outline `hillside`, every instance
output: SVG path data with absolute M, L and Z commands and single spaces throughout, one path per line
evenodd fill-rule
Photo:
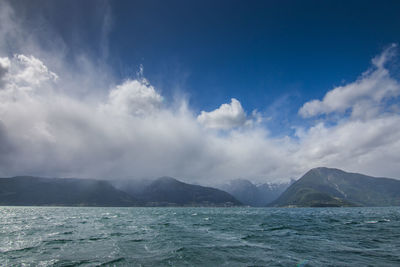
M 44 178 L 24 176 L 9 178 L 0 178 L 0 205 L 50 205 L 73 206 L 135 206 L 140 203 L 133 197 L 113 187 L 109 182 L 89 179 Z
M 320 167 L 309 171 L 297 181 L 290 186 L 278 199 L 271 204 L 271 206 L 288 206 L 311 207 L 316 206 L 320 207 L 327 206 L 396 206 L 400 205 L 400 181 L 388 178 L 378 178 L 356 173 L 350 173 L 337 169 Z
M 170 177 L 162 177 L 150 182 L 142 182 L 133 181 L 118 184 L 117 187 L 144 202 L 150 206 L 231 206 L 242 205 L 240 202 L 228 193 L 218 189 L 196 185 L 189 184 L 182 182 Z

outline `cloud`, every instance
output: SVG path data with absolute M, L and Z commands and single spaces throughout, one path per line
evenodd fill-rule
M 10 67 L 10 60 L 6 57 L 4 58 L 0 58 L 0 78 L 3 78 L 6 73 L 7 72 L 9 67 Z
M 316 116 L 322 114 L 339 113 L 343 113 L 350 109 L 353 116 L 364 116 L 378 113 L 383 100 L 399 96 L 400 92 L 400 83 L 391 77 L 389 71 L 385 68 L 385 64 L 394 56 L 394 52 L 397 45 L 393 44 L 380 55 L 372 59 L 373 67 L 367 71 L 356 81 L 346 85 L 337 87 L 327 93 L 322 100 L 313 100 L 305 103 L 298 112 L 304 118 Z
M 120 113 L 126 113 L 136 115 L 142 115 L 152 113 L 159 109 L 162 103 L 163 99 L 161 95 L 144 79 L 140 80 L 130 80 L 130 79 L 119 85 L 110 91 L 109 96 L 108 102 L 105 108 L 112 109 Z
M 4 58 L 0 58 L 0 88 L 4 87 L 3 86 L 4 79 L 6 74 L 7 74 L 10 64 L 10 60 L 6 57 Z
M 53 72 L 49 71 L 42 61 L 32 56 L 27 56 L 19 54 L 16 54 L 13 59 L 13 66 L 9 65 L 10 69 L 9 81 L 9 85 L 15 86 L 20 88 L 25 85 L 31 87 L 29 88 L 37 87 L 42 84 L 42 82 L 53 80 L 53 81 L 57 80 L 58 76 Z
M 319 123 L 309 129 L 300 138 L 301 145 L 296 153 L 302 159 L 298 159 L 300 163 L 306 165 L 311 162 L 316 166 L 325 166 L 338 167 L 349 170 L 363 173 L 367 173 L 379 176 L 389 176 L 399 178 L 396 173 L 398 168 L 396 164 L 400 158 L 398 153 L 400 150 L 400 116 L 396 115 L 389 115 L 366 120 L 343 120 L 333 127 L 329 127 L 323 123 Z
M 395 57 L 397 45 L 393 43 L 379 55 L 372 59 L 373 67 L 369 69 L 355 81 L 343 86 L 337 87 L 326 93 L 322 101 L 315 100 L 305 103 L 299 111 L 299 114 L 306 118 L 324 114 L 334 113 L 338 115 L 327 124 L 324 119 L 308 129 L 298 129 L 297 134 L 300 146 L 297 154 L 303 156 L 303 161 L 312 162 L 320 166 L 331 166 L 381 176 L 385 175 L 394 177 L 398 177 L 396 163 L 400 158 L 398 154 L 400 150 L 400 115 L 398 107 L 398 97 L 400 93 L 400 82 L 391 76 L 389 71 L 385 66 Z M 345 113 L 349 110 L 349 116 Z
M 24 29 L 12 19 L 0 15 L 0 20 L 6 23 L 8 29 L 19 29 L 10 31 L 0 31 L 0 163 L 0 176 L 31 175 L 62 177 L 88 177 L 110 179 L 128 177 L 137 178 L 156 177 L 166 175 L 201 184 L 215 183 L 239 177 L 261 182 L 283 180 L 298 177 L 309 169 L 318 166 L 328 166 L 380 176 L 398 177 L 400 156 L 400 116 L 398 110 L 399 81 L 392 77 L 385 66 L 394 56 L 395 46 L 391 47 L 373 59 L 373 67 L 353 82 L 329 91 L 322 100 L 315 100 L 305 103 L 298 113 L 306 117 L 335 113 L 335 123 L 327 122 L 323 116 L 314 124 L 308 127 L 296 126 L 296 136 L 271 136 L 270 131 L 261 121 L 260 114 L 254 111 L 248 115 L 238 100 L 234 99 L 213 111 L 196 114 L 185 99 L 168 103 L 162 92 L 142 77 L 127 77 L 120 82 L 108 68 L 99 67 L 97 59 L 82 55 L 76 60 L 69 60 L 53 50 L 40 49 L 33 38 L 25 39 L 25 34 L 30 29 Z M 18 44 L 10 54 L 4 43 L 11 32 L 17 43 L 36 48 L 29 53 Z M 44 40 L 63 39 L 51 32 Z
M 243 109 L 240 103 L 236 98 L 232 98 L 230 104 L 223 104 L 217 109 L 211 112 L 201 111 L 201 114 L 196 119 L 207 128 L 218 129 L 230 129 L 236 127 L 243 126 L 246 122 L 246 114 Z
M 279 149 L 286 140 L 269 140 L 267 130 L 251 128 L 232 130 L 221 136 L 216 132 L 211 132 L 199 122 L 185 101 L 171 105 L 164 105 L 160 93 L 144 79 L 135 80 L 129 79 L 110 89 L 108 96 L 104 99 L 94 98 L 90 99 L 77 97 L 59 89 L 63 87 L 63 75 L 58 79 L 38 58 L 16 56 L 10 62 L 10 71 L 5 90 L 1 91 L 0 118 L 3 124 L 0 141 L 7 150 L 0 158 L 1 172 L 2 176 L 23 174 L 53 176 L 94 177 L 108 179 L 126 177 L 153 177 L 168 175 L 192 181 L 205 182 L 228 179 L 239 176 L 262 180 L 268 175 L 277 175 L 284 171 L 285 151 Z M 19 58 L 27 58 L 36 64 L 21 64 Z M 237 100 L 232 100 L 232 107 L 238 104 L 242 114 L 245 114 Z M 31 78 L 28 72 L 38 73 L 38 77 Z

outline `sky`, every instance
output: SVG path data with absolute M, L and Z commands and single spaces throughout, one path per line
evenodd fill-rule
M 397 1 L 273 1 L 0 1 L 0 176 L 31 175 L 51 177 L 78 177 L 110 179 L 172 176 L 185 181 L 202 184 L 218 183 L 243 177 L 255 182 L 279 182 L 299 177 L 312 167 L 326 166 L 377 176 L 400 178 L 400 74 L 399 69 L 400 5 Z

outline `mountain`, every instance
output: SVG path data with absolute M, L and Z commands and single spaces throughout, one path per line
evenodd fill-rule
M 73 206 L 135 206 L 141 203 L 128 194 L 113 187 L 109 182 L 89 179 L 44 178 L 24 176 L 10 178 L 0 178 L 0 205 L 50 205 Z
M 228 193 L 218 189 L 196 185 L 189 184 L 182 182 L 170 177 L 162 177 L 152 181 L 130 181 L 120 182 L 116 184 L 117 187 L 144 202 L 149 206 L 233 206 L 242 205 L 240 202 Z
M 400 205 L 400 180 L 385 178 L 378 178 L 355 173 L 350 173 L 337 169 L 320 167 L 311 170 L 294 183 L 276 200 L 269 205 L 272 206 L 286 206 L 309 207 L 338 206 L 396 206 Z
M 265 206 L 273 201 L 279 197 L 282 192 L 290 185 L 290 183 L 274 184 L 266 184 L 256 185 L 248 180 L 242 179 L 235 179 L 226 184 L 220 186 L 219 188 L 229 193 L 241 202 L 246 205 L 257 207 L 261 207 Z

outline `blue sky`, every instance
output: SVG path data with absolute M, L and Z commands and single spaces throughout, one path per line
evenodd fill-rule
M 263 109 L 283 95 L 295 96 L 300 99 L 293 104 L 312 98 L 322 97 L 326 91 L 343 82 L 354 80 L 370 63 L 370 59 L 381 51 L 388 44 L 399 41 L 400 31 L 399 2 L 376 3 L 343 1 L 328 1 L 324 3 L 314 1 L 226 1 L 165 1 L 161 4 L 150 1 L 145 4 L 111 5 L 111 9 L 115 12 L 114 29 L 110 35 L 111 39 L 110 48 L 112 55 L 123 51 L 123 69 L 139 63 L 145 66 L 146 76 L 155 83 L 172 85 L 176 81 L 181 82 L 193 97 L 194 106 L 211 109 L 233 97 L 239 98 L 248 109 Z
M 387 46 L 400 41 L 400 3 L 396 1 L 309 1 L 114 1 L 107 2 L 91 1 L 58 1 L 54 3 L 41 1 L 28 4 L 28 17 L 37 19 L 43 17 L 71 48 L 71 53 L 87 52 L 94 58 L 104 58 L 118 78 L 124 79 L 135 74 L 142 63 L 146 78 L 168 98 L 172 98 L 178 91 L 187 93 L 192 107 L 198 111 L 215 109 L 222 103 L 228 102 L 232 97 L 239 99 L 247 111 L 255 109 L 267 113 L 271 107 L 279 109 L 286 117 L 278 120 L 296 120 L 297 111 L 306 100 L 321 97 L 335 86 L 354 80 L 370 66 L 370 60 Z M 43 27 L 43 20 L 36 23 L 37 27 Z M 106 38 L 102 27 L 106 24 Z M 21 1 L 21 5 L 26 6 L 28 1 Z M 101 46 L 107 42 L 107 51 Z
M 10 95 L 3 99 L 3 112 L 0 117 L 10 147 L 19 147 L 13 150 L 15 159 L 20 159 L 34 152 L 49 156 L 54 163 L 44 168 L 47 157 L 37 162 L 25 159 L 24 174 L 78 176 L 148 176 L 167 175 L 183 177 L 189 180 L 211 177 L 265 179 L 277 180 L 295 178 L 310 167 L 325 166 L 343 168 L 375 175 L 395 176 L 400 170 L 397 166 L 400 143 L 396 125 L 399 119 L 399 79 L 398 46 L 400 39 L 400 2 L 396 1 L 63 1 L 16 1 L 3 1 L 0 19 L 0 86 Z M 99 158 L 91 161 L 79 160 L 92 167 L 67 168 L 75 163 L 72 155 L 86 155 L 79 144 L 86 144 L 99 154 Z M 18 132 L 17 120 L 28 122 L 36 143 L 25 144 L 26 150 L 17 145 L 27 138 Z M 72 105 L 78 113 L 65 110 L 56 112 L 50 103 L 60 101 L 60 107 Z M 175 156 L 169 161 L 160 163 L 160 152 L 156 148 Z M 68 131 L 73 141 L 68 147 L 61 146 Z M 129 158 L 136 158 L 140 171 L 133 171 Z M 13 175 L 22 171 L 9 167 L 2 173 Z M 86 140 L 93 132 L 102 133 L 98 140 Z M 158 144 L 153 150 L 137 144 Z M 186 140 L 182 145 L 167 146 L 174 141 Z M 150 172 L 153 161 L 162 167 Z M 95 171 L 94 165 L 99 163 L 106 169 Z M 194 170 L 187 168 L 194 162 L 200 162 Z M 10 106 L 23 113 L 9 113 Z M 391 136 L 389 143 L 376 141 Z M 108 132 L 112 124 L 120 131 Z M 5 167 L 13 160 L 6 156 Z M 173 132 L 163 128 L 176 127 Z M 369 135 L 359 138 L 366 130 Z M 26 87 L 30 89 L 28 102 Z M 18 100 L 21 92 L 26 96 Z

